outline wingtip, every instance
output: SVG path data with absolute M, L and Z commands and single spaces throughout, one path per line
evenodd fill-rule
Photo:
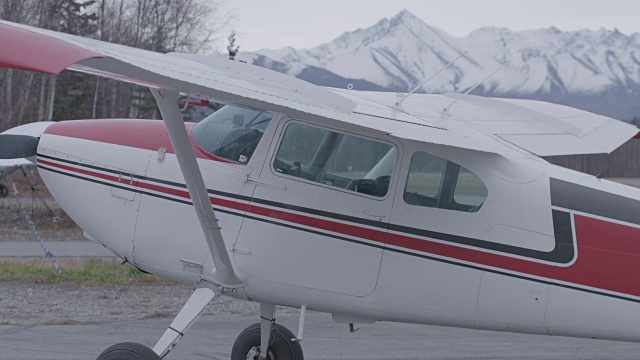
M 102 55 L 36 31 L 25 26 L 8 22 L 0 22 L 0 49 L 11 49 L 11 51 L 0 51 L 0 67 L 21 70 L 31 71 L 52 74 L 57 74 L 77 62 L 90 58 L 103 57 Z

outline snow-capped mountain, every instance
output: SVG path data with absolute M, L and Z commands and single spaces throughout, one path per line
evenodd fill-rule
M 629 36 L 614 30 L 587 30 L 564 32 L 554 28 L 536 30 L 514 31 L 504 28 L 487 27 L 476 30 L 465 37 L 454 37 L 443 30 L 428 25 L 406 10 L 389 19 L 383 19 L 371 27 L 345 33 L 331 42 L 309 49 L 288 48 L 240 54 L 238 59 L 293 75 L 316 84 L 344 88 L 351 83 L 357 90 L 381 90 L 406 92 L 436 72 L 466 49 L 467 54 L 420 90 L 428 93 L 464 92 L 509 59 L 510 63 L 472 92 L 479 95 L 537 99 L 561 103 L 626 120 L 640 116 L 640 32 Z

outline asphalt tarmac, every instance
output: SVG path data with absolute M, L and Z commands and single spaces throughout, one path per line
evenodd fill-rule
M 604 359 L 636 360 L 640 358 L 640 345 L 605 341 L 514 334 L 401 324 L 383 323 L 362 326 L 360 331 L 349 333 L 347 325 L 334 323 L 329 315 L 313 313 L 307 315 L 303 344 L 306 360 L 323 359 L 381 359 L 393 360 L 426 359 L 452 360 L 467 359 L 587 360 Z M 50 359 L 80 360 L 95 359 L 101 351 L 115 343 L 126 341 L 140 342 L 148 346 L 153 346 L 172 319 L 153 319 L 149 320 L 88 325 L 63 325 L 26 327 L 0 326 L 0 360 Z M 202 317 L 187 333 L 177 346 L 165 359 L 169 360 L 229 359 L 232 344 L 242 329 L 257 321 L 258 317 L 245 315 L 213 315 Z M 293 330 L 297 329 L 297 315 L 283 315 L 278 318 L 281 323 Z

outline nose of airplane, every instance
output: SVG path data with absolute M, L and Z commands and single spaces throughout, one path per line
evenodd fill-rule
M 102 244 L 121 257 L 132 261 L 133 243 L 138 209 L 141 198 L 140 184 L 144 179 L 151 155 L 158 140 L 165 131 L 164 123 L 160 121 L 146 120 L 81 120 L 62 122 L 49 126 L 40 139 L 37 154 L 37 164 L 42 178 L 50 192 L 63 209 L 85 232 L 91 239 Z

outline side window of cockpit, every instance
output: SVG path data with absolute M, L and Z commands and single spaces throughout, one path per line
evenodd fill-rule
M 483 182 L 474 174 L 465 168 L 460 166 L 453 196 L 454 203 L 467 208 L 476 211 L 479 209 L 486 199 L 488 195 L 487 189 Z
M 260 110 L 243 108 L 227 105 L 212 114 L 193 127 L 192 135 L 196 143 L 204 150 L 215 156 L 243 164 L 248 163 L 272 118 L 272 114 Z
M 483 182 L 474 173 L 455 163 L 424 152 L 416 152 L 412 157 L 409 174 L 407 181 L 403 198 L 407 204 L 421 206 L 446 209 L 467 212 L 478 212 L 488 195 L 487 189 Z
M 396 148 L 389 144 L 364 138 L 349 135 L 298 123 L 291 123 L 286 129 L 273 165 L 276 172 L 290 176 L 300 178 L 330 186 L 344 189 L 378 197 L 382 197 L 387 194 L 397 155 Z

